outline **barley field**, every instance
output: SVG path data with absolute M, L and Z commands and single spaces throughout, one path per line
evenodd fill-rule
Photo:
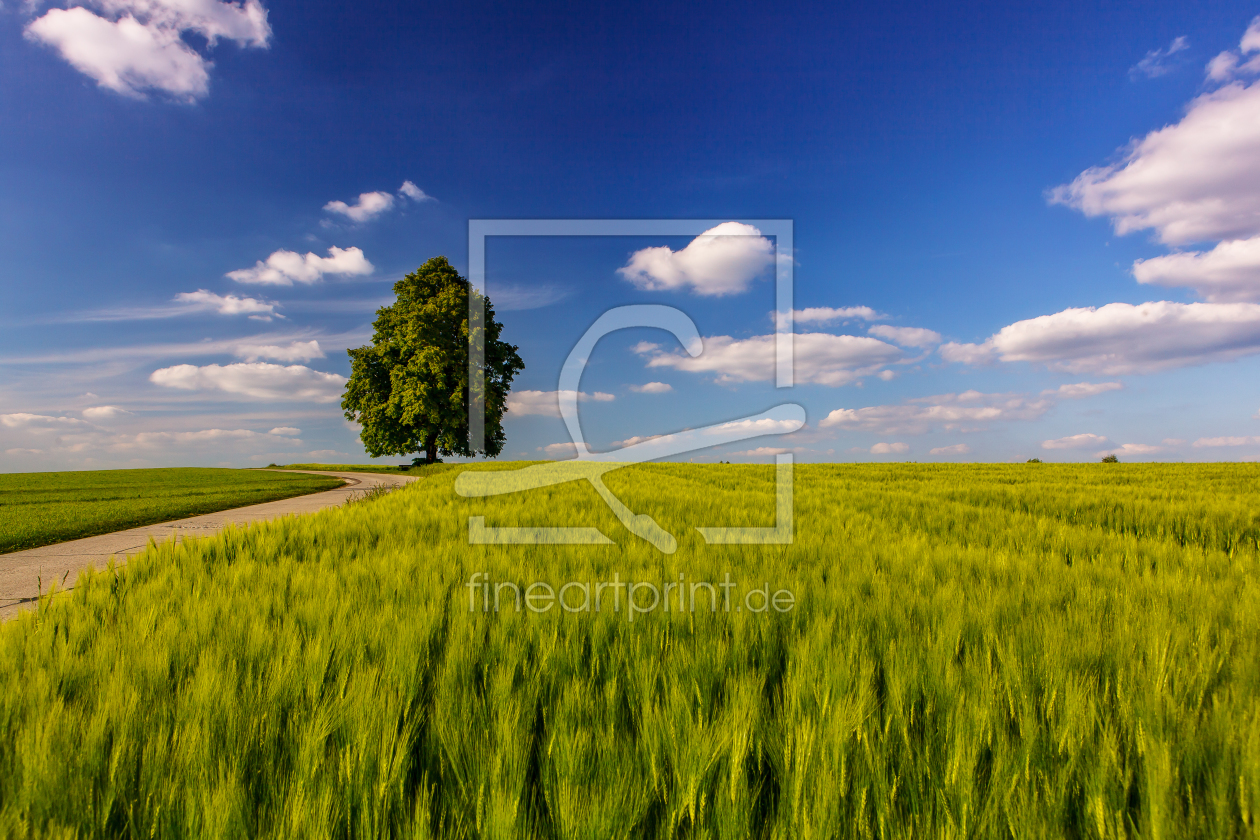
M 336 509 L 150 550 L 121 569 L 85 575 L 73 591 L 44 599 L 39 612 L 0 625 L 0 837 L 515 838 L 1255 838 L 1260 792 L 1260 473 L 1257 465 L 800 465 L 795 470 L 795 541 L 790 545 L 707 546 L 694 527 L 773 524 L 773 466 L 669 464 L 628 467 L 607 474 L 606 483 L 634 512 L 650 514 L 680 542 L 668 556 L 626 532 L 588 484 L 574 483 L 489 499 L 462 499 L 451 490 L 461 466 L 427 466 L 407 489 Z M 493 526 L 598 526 L 614 545 L 468 545 L 469 516 Z M 639 583 L 637 610 L 607 587 L 598 611 L 581 595 L 607 581 Z M 517 610 L 513 589 L 548 583 L 564 601 Z M 681 579 L 684 588 L 663 591 L 670 608 L 647 609 L 650 590 Z M 770 607 L 751 590 L 791 593 Z

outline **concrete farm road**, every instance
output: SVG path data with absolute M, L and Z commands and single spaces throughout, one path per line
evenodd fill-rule
M 386 474 L 303 470 L 289 470 L 345 478 L 347 483 L 341 487 L 300 496 L 124 530 L 0 555 L 0 622 L 36 605 L 41 585 L 45 591 L 64 580 L 66 589 L 71 589 L 80 571 L 90 567 L 105 568 L 111 555 L 119 566 L 146 547 L 150 538 L 160 543 L 173 537 L 178 541 L 190 536 L 199 537 L 213 535 L 229 524 L 241 525 L 274 519 L 291 514 L 305 514 L 344 504 L 352 496 L 377 487 L 400 487 L 416 477 Z

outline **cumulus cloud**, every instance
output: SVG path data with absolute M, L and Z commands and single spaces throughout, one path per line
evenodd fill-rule
M 793 311 L 793 318 L 796 323 L 814 324 L 823 324 L 838 321 L 858 319 L 870 321 L 880 320 L 886 317 L 869 307 L 861 306 L 836 308 L 824 307 L 814 307 Z
M 185 311 L 212 311 L 222 315 L 233 315 L 244 314 L 255 320 L 270 321 L 274 318 L 284 318 L 274 310 L 278 304 L 249 297 L 239 297 L 235 295 L 220 295 L 203 289 L 192 292 L 180 293 L 173 299 L 175 303 L 182 304 L 186 307 Z
M 666 383 L 653 381 L 642 385 L 631 385 L 630 390 L 637 393 L 643 393 L 654 394 L 667 393 L 673 390 L 672 386 Z
M 666 246 L 650 247 L 634 252 L 625 266 L 617 271 L 622 277 L 642 290 L 689 290 L 701 296 L 720 296 L 745 292 L 752 281 L 764 273 L 773 261 L 774 244 L 753 226 L 735 222 L 725 222 L 705 232 L 679 251 L 674 251 Z
M 399 189 L 399 194 L 413 201 L 417 202 L 436 201 L 434 197 L 428 195 L 410 180 L 405 180 Z
M 922 348 L 931 347 L 940 343 L 941 337 L 939 333 L 928 329 L 909 327 L 898 327 L 886 325 L 876 325 L 868 329 L 868 333 L 902 346 Z
M 929 451 L 931 455 L 963 455 L 971 453 L 970 447 L 964 443 L 957 444 L 933 448 Z
M 199 366 L 186 364 L 155 370 L 150 377 L 150 381 L 160 386 L 189 391 L 218 391 L 254 399 L 332 402 L 340 400 L 343 387 L 347 380 L 340 375 L 316 371 L 301 365 L 286 366 L 260 362 Z
M 233 355 L 243 359 L 248 362 L 252 362 L 267 359 L 284 362 L 302 362 L 324 357 L 325 354 L 315 339 L 307 342 L 293 341 L 287 346 L 250 344 L 241 344 L 233 349 Z
M 288 286 L 296 282 L 310 284 L 318 281 L 325 275 L 342 275 L 355 276 L 370 275 L 375 268 L 365 257 L 361 249 L 354 247 L 343 249 L 334 246 L 330 248 L 328 257 L 321 257 L 313 253 L 303 255 L 287 250 L 279 250 L 270 255 L 266 261 L 258 261 L 254 267 L 229 272 L 225 275 L 239 283 Z
M 887 434 L 924 434 L 936 427 L 961 431 L 974 431 L 977 424 L 999 421 L 1034 420 L 1042 416 L 1054 403 L 1047 399 L 1033 400 L 1021 394 L 987 394 L 972 390 L 956 394 L 944 394 L 910 400 L 903 404 L 874 406 L 856 409 L 835 409 L 819 423 L 819 428 L 836 428 L 844 430 L 877 432 Z
M 875 372 L 882 366 L 901 360 L 904 355 L 900 349 L 874 338 L 820 333 L 801 333 L 794 336 L 795 381 L 799 384 L 846 385 Z M 644 342 L 636 346 L 635 352 L 649 357 L 648 367 L 665 367 L 696 373 L 714 373 L 721 383 L 773 380 L 775 372 L 776 335 L 771 334 L 736 340 L 728 335 L 703 338 L 704 352 L 696 358 L 681 352 L 666 353 L 657 345 Z
M 540 451 L 544 452 L 548 458 L 562 460 L 576 458 L 576 447 L 574 443 L 570 442 L 562 442 L 550 444 L 544 447 L 539 447 Z
M 267 433 L 270 435 L 282 436 L 289 437 L 295 437 L 301 434 L 301 429 L 293 427 L 283 426 L 273 428 Z
M 908 444 L 901 442 L 880 442 L 870 446 L 869 453 L 878 455 L 887 454 L 900 454 L 908 452 L 910 448 Z
M 1050 201 L 1070 206 L 1090 216 L 1110 216 L 1117 234 L 1152 228 L 1163 243 L 1175 245 L 1199 241 L 1245 238 L 1260 235 L 1260 158 L 1254 151 L 1260 144 L 1260 85 L 1233 83 L 1193 99 L 1182 121 L 1152 132 L 1129 148 L 1118 163 L 1087 169 L 1071 182 L 1050 192 Z
M 561 393 L 571 394 L 572 392 L 527 390 L 509 392 L 507 403 L 507 411 L 517 416 L 534 415 L 560 417 L 559 398 Z M 598 392 L 591 393 L 577 392 L 577 401 L 582 402 L 591 401 L 602 402 L 613 401 L 616 397 L 610 393 Z
M 1116 390 L 1122 390 L 1124 386 L 1119 382 L 1108 382 L 1098 383 L 1083 382 L 1071 384 L 1065 384 L 1056 389 L 1042 391 L 1042 395 L 1055 396 L 1067 399 L 1081 399 Z
M 1240 75 L 1260 73 L 1260 55 L 1244 61 L 1245 56 L 1260 50 L 1260 17 L 1253 20 L 1240 41 L 1238 51 L 1224 51 L 1212 59 L 1207 66 L 1206 73 L 1208 80 L 1215 82 L 1227 82 Z
M 961 361 L 974 364 L 998 358 L 1005 362 L 1027 361 L 1070 372 L 1092 372 L 1104 374 L 1143 373 L 1234 359 L 1260 351 L 1260 305 L 1251 303 L 1180 303 L 1163 301 L 1140 304 L 1114 303 L 1096 308 L 1075 308 L 1010 324 L 981 344 L 952 344 L 941 347 L 941 355 L 948 361 Z
M 100 86 L 130 97 L 143 97 L 146 91 L 160 91 L 187 102 L 206 95 L 209 84 L 209 61 L 181 37 L 187 32 L 204 38 L 209 49 L 221 38 L 246 46 L 267 47 L 271 33 L 265 8 L 256 0 L 237 3 L 214 0 L 98 0 L 103 16 L 80 6 L 52 9 L 26 26 L 25 37 L 55 49 L 61 57 Z
M 1108 439 L 1104 436 L 1087 433 L 1082 433 L 1062 438 L 1043 441 L 1041 445 L 1043 449 L 1051 450 L 1088 448 L 1105 444 Z
M 323 209 L 328 212 L 337 214 L 357 223 L 363 223 L 371 220 L 393 208 L 394 204 L 394 196 L 389 193 L 381 191 L 361 193 L 355 204 L 349 204 L 340 200 L 329 201 Z
M 1179 36 L 1172 41 L 1168 47 L 1148 51 L 1144 58 L 1128 70 L 1131 79 L 1143 78 L 1156 78 L 1167 74 L 1177 67 L 1170 59 L 1177 54 L 1189 48 L 1188 39 L 1184 36 Z
M 132 414 L 118 406 L 106 405 L 104 406 L 89 407 L 82 410 L 81 414 L 89 420 L 96 421 L 104 421 Z
M 1206 437 L 1195 440 L 1191 445 L 1196 448 L 1209 448 L 1260 445 L 1260 436 L 1231 436 L 1227 437 Z
M 1193 251 L 1176 253 L 1144 260 L 1140 259 L 1133 264 L 1133 273 L 1138 282 L 1168 287 L 1190 287 L 1209 302 L 1260 301 L 1260 236 L 1246 239 L 1223 241 L 1207 252 Z

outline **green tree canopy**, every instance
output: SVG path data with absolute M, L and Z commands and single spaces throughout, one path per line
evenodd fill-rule
M 525 367 L 515 346 L 500 340 L 502 325 L 495 319 L 492 303 L 484 297 L 484 362 L 485 429 L 484 448 L 476 451 L 470 447 L 468 420 L 469 367 L 469 294 L 478 294 L 444 257 L 435 257 L 395 284 L 396 303 L 378 310 L 371 345 L 348 350 L 353 370 L 341 402 L 346 418 L 362 425 L 361 440 L 371 457 L 423 453 L 428 464 L 436 461 L 439 454 L 468 456 L 483 453 L 493 458 L 501 452 L 506 439 L 501 423 L 513 377 Z

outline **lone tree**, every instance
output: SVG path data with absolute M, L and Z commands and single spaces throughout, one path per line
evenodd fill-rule
M 435 257 L 395 284 L 396 303 L 378 310 L 371 345 L 348 350 L 353 370 L 341 403 L 346 418 L 362 425 L 361 440 L 371 457 L 423 453 L 426 464 L 437 461 L 439 455 L 472 456 L 481 452 L 493 458 L 501 452 L 506 439 L 501 423 L 513 377 L 525 367 L 515 346 L 499 340 L 503 325 L 495 320 L 493 306 L 484 296 L 484 333 L 485 429 L 484 448 L 476 451 L 470 447 L 468 421 L 469 363 L 469 294 L 478 294 L 444 257 Z

